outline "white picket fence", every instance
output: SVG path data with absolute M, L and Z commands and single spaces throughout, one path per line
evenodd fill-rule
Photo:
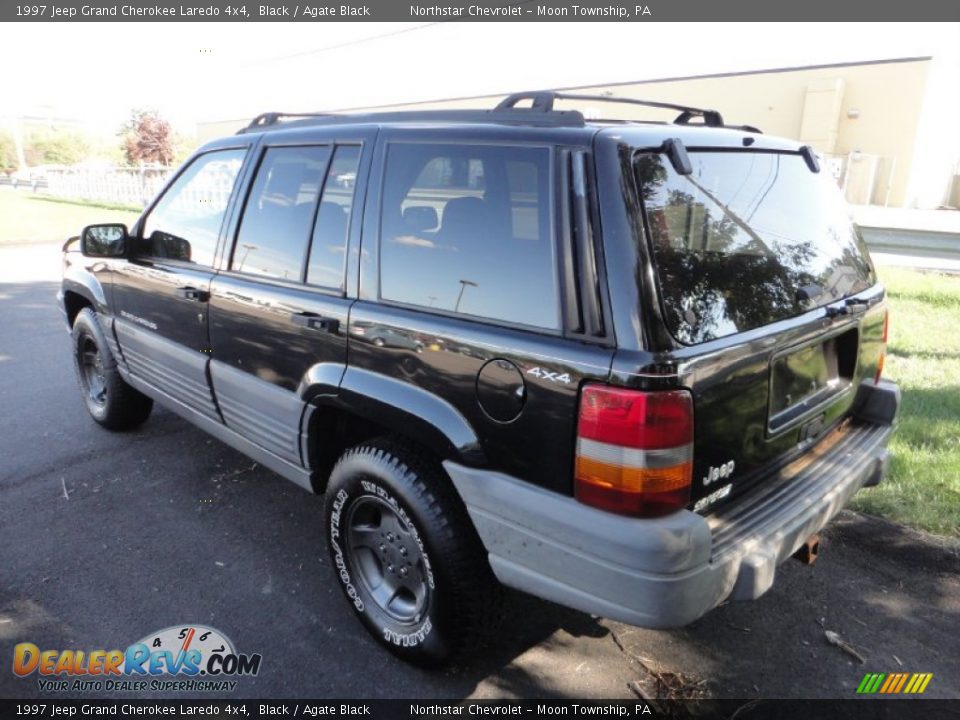
M 101 169 L 77 168 L 49 169 L 46 174 L 48 185 L 45 192 L 58 197 L 133 205 L 143 207 L 158 193 L 173 172 L 171 168 L 144 168 L 123 168 Z

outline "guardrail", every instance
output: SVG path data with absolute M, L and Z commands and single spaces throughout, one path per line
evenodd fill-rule
M 960 257 L 960 233 L 955 233 L 925 230 L 894 228 L 861 227 L 861 233 L 870 248 L 888 252 L 938 254 L 951 257 Z

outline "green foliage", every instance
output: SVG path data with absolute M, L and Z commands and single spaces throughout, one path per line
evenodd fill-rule
M 59 165 L 72 165 L 87 158 L 89 151 L 89 142 L 83 134 L 75 131 L 52 128 L 38 128 L 29 131 L 25 140 L 24 154 L 28 166 L 33 166 L 54 164 Z
M 195 136 L 181 134 L 176 132 L 174 144 L 175 151 L 174 164 L 180 165 L 196 150 L 199 145 Z
M 6 133 L 0 133 L 0 172 L 10 172 L 16 169 L 18 164 L 17 161 L 15 143 L 13 137 Z
M 116 135 L 103 135 L 92 138 L 90 154 L 91 159 L 102 161 L 118 166 L 122 166 L 126 163 L 126 159 L 124 150 L 116 140 Z

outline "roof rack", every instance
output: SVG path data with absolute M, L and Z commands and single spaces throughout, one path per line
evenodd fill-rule
M 673 124 L 688 125 L 693 118 L 702 117 L 704 126 L 713 127 L 724 127 L 723 119 L 719 111 L 669 103 L 637 99 L 598 95 L 560 93 L 552 91 L 535 91 L 511 94 L 496 106 L 495 111 L 525 110 L 546 113 L 553 112 L 555 100 L 586 100 L 594 102 L 602 102 L 628 104 L 679 111 L 681 113 L 674 119 Z M 517 104 L 529 99 L 531 103 L 530 108 L 518 108 Z
M 558 127 L 585 127 L 584 115 L 575 110 L 552 111 L 547 113 L 533 112 L 526 108 L 519 108 L 506 111 L 494 110 L 439 110 L 393 111 L 366 113 L 300 113 L 268 112 L 259 115 L 237 134 L 273 129 L 297 127 L 302 124 L 297 122 L 281 123 L 284 119 L 300 120 L 305 125 L 382 123 L 387 122 L 459 122 L 516 124 Z
M 557 100 L 584 100 L 594 102 L 618 103 L 679 111 L 672 123 L 679 125 L 691 125 L 691 119 L 702 118 L 702 126 L 717 128 L 726 127 L 719 111 L 664 102 L 596 95 L 562 93 L 548 90 L 515 93 L 508 96 L 491 110 L 437 110 L 391 111 L 351 114 L 340 114 L 325 112 L 291 113 L 281 112 L 267 112 L 259 115 L 237 134 L 271 129 L 287 119 L 295 121 L 281 124 L 284 128 L 308 125 L 377 123 L 390 122 L 463 122 L 516 124 L 561 127 L 584 127 L 586 122 L 582 113 L 576 110 L 558 110 L 554 107 Z M 737 125 L 737 129 L 760 133 L 755 127 Z M 603 119 L 598 122 L 630 122 Z M 520 102 L 529 101 L 531 106 L 520 106 Z

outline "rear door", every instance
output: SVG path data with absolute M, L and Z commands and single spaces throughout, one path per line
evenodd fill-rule
M 552 137 L 525 131 L 522 144 L 514 130 L 474 129 L 444 132 L 386 128 L 380 135 L 374 174 L 383 180 L 376 202 L 369 202 L 364 227 L 359 299 L 350 313 L 350 365 L 342 390 L 349 393 L 352 374 L 415 386 L 453 407 L 476 431 L 489 464 L 496 469 L 565 493 L 571 493 L 573 448 L 579 385 L 587 379 L 606 379 L 612 354 L 612 334 L 600 323 L 600 301 L 594 298 L 589 332 L 585 328 L 574 266 L 572 156 L 578 153 L 581 208 L 588 208 L 582 149 L 559 147 Z M 585 251 L 593 255 L 589 216 L 584 209 L 581 228 Z M 596 280 L 584 286 L 597 293 Z
M 258 165 L 219 275 L 212 281 L 210 307 L 211 379 L 225 423 L 243 436 L 288 462 L 307 467 L 309 459 L 301 447 L 301 429 L 305 427 L 308 399 L 303 391 L 307 386 L 322 387 L 335 394 L 346 364 L 346 332 L 351 299 L 347 294 L 347 249 L 357 202 L 358 176 L 364 152 L 369 154 L 372 135 L 361 133 L 347 137 L 310 137 L 310 141 L 272 140 L 268 135 L 259 149 Z
M 115 327 L 123 358 L 132 374 L 179 402 L 212 419 L 220 420 L 207 377 L 207 364 L 209 360 L 208 305 L 216 255 L 228 207 L 238 185 L 238 178 L 248 152 L 248 140 L 242 145 L 202 153 L 186 166 L 141 221 L 130 261 L 117 263 L 114 279 Z
M 690 148 L 691 174 L 679 174 L 665 154 L 640 151 L 633 160 L 641 196 L 659 300 L 658 314 L 675 347 L 670 353 L 683 383 L 694 390 L 696 444 L 693 498 L 723 493 L 726 486 L 745 487 L 767 467 L 819 438 L 851 409 L 860 382 L 874 379 L 884 316 L 883 297 L 865 248 L 831 179 L 812 170 L 800 152 Z

